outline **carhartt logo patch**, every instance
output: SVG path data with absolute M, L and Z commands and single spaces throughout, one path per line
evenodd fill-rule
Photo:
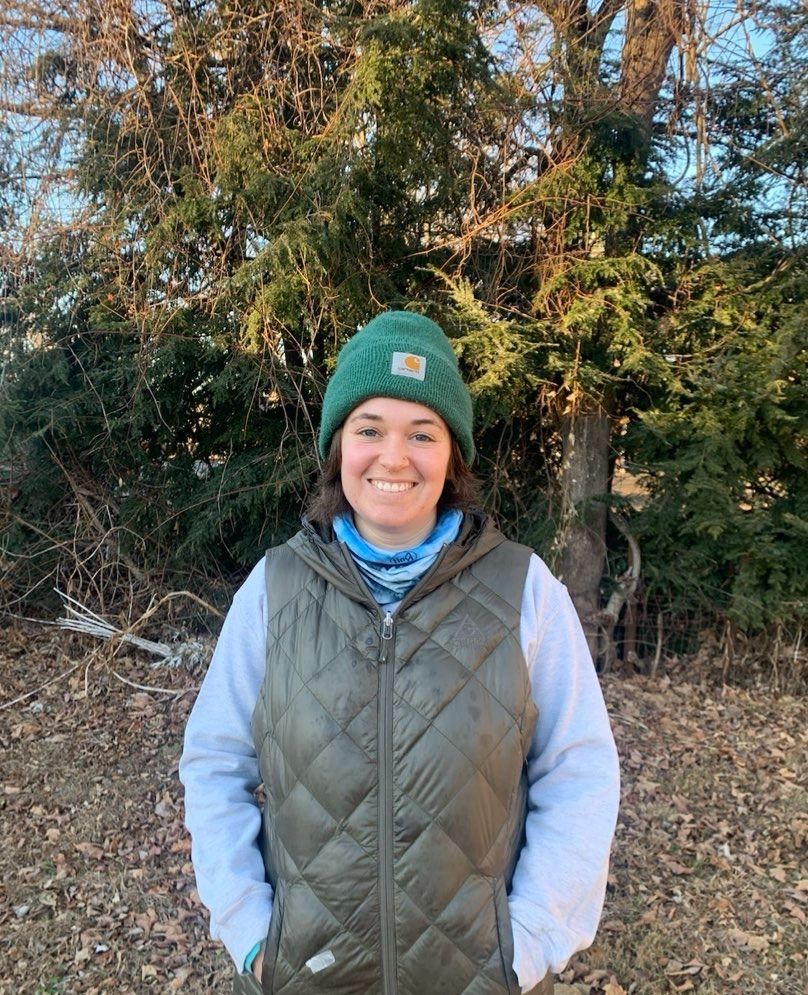
M 426 360 L 425 357 L 413 354 L 396 352 L 392 355 L 391 373 L 395 375 L 404 376 L 423 381 L 425 377 Z
M 335 963 L 335 957 L 330 949 L 327 949 L 310 958 L 305 964 L 313 974 L 319 972 Z
M 455 648 L 459 651 L 478 651 L 482 649 L 486 642 L 485 635 L 474 620 L 466 613 L 460 621 L 452 639 Z

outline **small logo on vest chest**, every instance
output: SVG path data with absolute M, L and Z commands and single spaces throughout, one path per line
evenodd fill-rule
M 487 641 L 485 635 L 471 616 L 466 612 L 459 622 L 451 641 L 454 651 L 458 653 L 481 650 Z

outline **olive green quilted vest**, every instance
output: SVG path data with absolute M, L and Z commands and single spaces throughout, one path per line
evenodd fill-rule
M 308 526 L 288 543 L 267 553 L 268 621 L 266 675 L 253 716 L 253 732 L 266 792 L 263 845 L 267 875 L 276 890 L 261 983 L 264 993 L 295 995 L 324 992 L 360 995 L 496 995 L 518 993 L 506 892 L 522 842 L 526 800 L 525 760 L 537 718 L 519 640 L 520 609 L 530 550 L 507 541 L 482 515 L 467 515 L 459 535 L 391 616 L 378 609 L 345 547 Z

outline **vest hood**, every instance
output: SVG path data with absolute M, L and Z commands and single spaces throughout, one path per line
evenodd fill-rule
M 375 609 L 377 605 L 363 581 L 346 545 L 336 540 L 331 525 L 325 531 L 307 519 L 303 519 L 302 529 L 288 541 L 288 545 L 313 571 L 351 599 Z M 443 550 L 438 559 L 403 600 L 408 605 L 428 594 L 468 567 L 506 540 L 494 524 L 492 519 L 482 511 L 476 509 L 465 513 L 456 539 Z

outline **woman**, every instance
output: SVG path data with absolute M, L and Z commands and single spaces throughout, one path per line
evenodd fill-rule
M 592 942 L 602 906 L 618 796 L 617 756 L 591 659 L 567 591 L 529 549 L 507 541 L 476 507 L 471 401 L 449 342 L 437 324 L 413 312 L 388 312 L 376 317 L 344 346 L 324 398 L 319 447 L 325 462 L 319 491 L 299 534 L 267 554 L 236 595 L 187 728 L 181 767 L 199 894 L 211 911 L 211 934 L 222 939 L 237 965 L 235 992 L 409 995 L 493 995 L 553 992 L 549 972 L 561 970 L 571 954 Z M 262 818 L 253 793 L 262 781 L 267 795 Z

